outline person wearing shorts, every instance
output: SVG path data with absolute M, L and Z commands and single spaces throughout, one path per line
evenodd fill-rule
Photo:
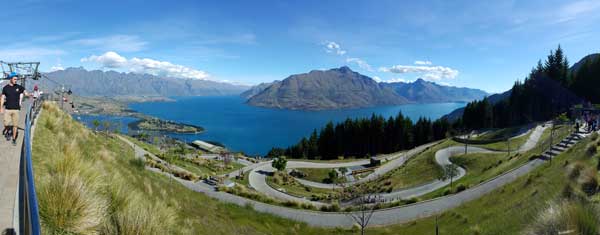
M 0 113 L 4 113 L 4 123 L 5 129 L 9 130 L 12 126 L 12 141 L 13 145 L 16 145 L 16 140 L 18 129 L 19 119 L 19 115 L 21 106 L 22 94 L 29 96 L 24 87 L 17 84 L 18 77 L 17 73 L 14 72 L 9 75 L 9 83 L 3 87 L 1 96 L 0 101 Z

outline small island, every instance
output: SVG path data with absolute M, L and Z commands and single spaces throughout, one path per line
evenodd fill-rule
M 156 118 L 150 118 L 148 119 L 142 119 L 129 123 L 128 126 L 131 130 L 136 130 L 134 131 L 140 130 L 149 131 L 168 132 L 189 134 L 195 134 L 200 133 L 205 130 L 201 127 L 193 125 L 174 122 L 174 121 L 163 120 Z

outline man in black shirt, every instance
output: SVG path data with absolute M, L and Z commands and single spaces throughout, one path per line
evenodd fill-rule
M 16 145 L 16 140 L 18 128 L 19 119 L 19 115 L 21 106 L 22 94 L 29 95 L 25 90 L 25 88 L 17 84 L 18 75 L 14 72 L 9 75 L 10 80 L 8 85 L 4 86 L 2 90 L 2 94 L 0 100 L 0 113 L 4 113 L 4 125 L 6 130 L 12 127 L 12 141 L 13 145 Z

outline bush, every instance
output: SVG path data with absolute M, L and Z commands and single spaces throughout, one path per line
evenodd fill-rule
M 451 190 L 448 188 L 447 188 L 443 191 L 442 195 L 445 196 L 451 194 Z
M 341 210 L 341 209 L 338 203 L 336 202 L 335 202 L 328 206 L 327 205 L 321 206 L 320 210 L 326 212 L 337 212 Z
M 598 186 L 597 173 L 595 170 L 588 168 L 581 173 L 579 177 L 578 182 L 581 186 L 581 190 L 587 194 L 589 196 L 594 195 L 597 191 Z
M 462 184 L 458 184 L 458 186 L 456 188 L 456 193 L 466 190 L 467 188 L 466 186 Z
M 581 172 L 585 167 L 586 166 L 582 163 L 580 162 L 576 162 L 572 164 L 571 163 L 568 167 L 567 165 L 567 175 L 569 179 L 574 180 L 579 177 L 579 176 Z
M 599 135 L 597 132 L 593 132 L 591 135 L 591 139 L 592 141 L 596 141 L 598 139 Z
M 547 209 L 543 211 L 528 229 L 525 234 L 537 235 L 552 234 L 559 234 L 564 231 L 572 230 L 574 234 L 597 234 L 600 232 L 600 228 L 597 219 L 600 215 L 596 206 L 583 201 L 562 201 L 562 202 L 550 204 Z
M 594 156 L 597 152 L 597 146 L 595 144 L 591 143 L 587 146 L 586 150 L 586 154 L 589 156 Z
M 296 201 L 285 201 L 283 204 L 284 206 L 289 207 L 298 208 L 300 207 L 300 203 Z
M 402 201 L 406 204 L 413 204 L 419 201 L 418 200 L 417 198 L 410 198 Z

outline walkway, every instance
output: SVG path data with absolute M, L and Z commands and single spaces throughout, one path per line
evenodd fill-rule
M 14 229 L 14 231 L 18 231 L 19 226 L 18 215 L 18 197 L 19 171 L 21 152 L 23 144 L 24 128 L 25 118 L 27 109 L 23 108 L 20 113 L 19 130 L 19 135 L 17 139 L 17 145 L 13 146 L 11 142 L 6 140 L 3 135 L 0 138 L 0 234 L 3 234 L 6 230 Z M 24 102 L 23 107 L 29 107 L 29 102 Z M 0 121 L 3 121 L 3 113 L 0 117 Z

